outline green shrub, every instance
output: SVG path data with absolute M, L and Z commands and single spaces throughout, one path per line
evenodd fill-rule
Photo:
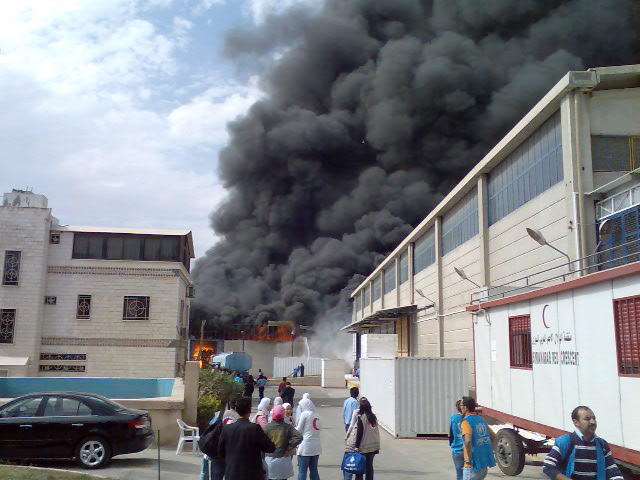
M 202 433 L 206 427 L 214 414 L 222 408 L 231 395 L 242 392 L 242 385 L 234 381 L 232 376 L 216 370 L 201 369 L 199 379 L 199 394 L 197 412 L 197 423 Z

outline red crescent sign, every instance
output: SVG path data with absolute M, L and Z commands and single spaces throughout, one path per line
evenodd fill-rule
M 320 430 L 320 429 L 317 425 L 318 418 L 316 417 L 315 417 L 312 422 L 312 427 L 313 425 L 314 430 Z

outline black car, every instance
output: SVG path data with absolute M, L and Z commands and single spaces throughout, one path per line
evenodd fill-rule
M 146 411 L 130 409 L 104 397 L 95 394 L 68 392 L 47 392 L 25 395 L 14 399 L 0 407 L 0 459 L 44 459 L 75 458 L 82 467 L 89 468 L 99 468 L 105 466 L 112 456 L 138 452 L 147 448 L 153 440 L 150 415 Z

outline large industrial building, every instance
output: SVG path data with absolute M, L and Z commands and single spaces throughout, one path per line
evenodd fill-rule
M 564 282 L 640 259 L 636 243 L 640 227 L 640 64 L 568 72 L 540 101 L 472 170 L 441 202 L 354 291 L 352 322 L 342 329 L 354 334 L 354 358 L 376 356 L 391 344 L 394 356 L 467 358 L 469 364 L 469 389 L 475 392 L 472 329 L 480 314 L 468 307 L 476 301 L 485 301 Z
M 188 326 L 189 304 L 193 291 L 189 260 L 194 257 L 191 232 L 178 230 L 154 230 L 63 226 L 51 214 L 46 197 L 27 191 L 15 190 L 4 195 L 0 208 L 0 253 L 2 260 L 0 295 L 0 376 L 174 377 L 183 370 L 187 355 L 186 335 Z

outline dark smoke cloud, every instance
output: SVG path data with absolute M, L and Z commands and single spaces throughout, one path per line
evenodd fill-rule
M 193 269 L 199 293 L 194 306 L 194 318 L 210 318 L 220 323 L 257 323 L 286 318 L 304 325 L 337 317 L 341 323 L 349 316 L 348 294 L 411 230 L 464 174 L 569 70 L 635 62 L 637 12 L 634 0 L 422 0 L 328 0 L 320 14 L 294 8 L 251 30 L 233 31 L 228 36 L 226 51 L 233 57 L 254 56 L 267 65 L 260 79 L 268 98 L 255 104 L 245 117 L 230 125 L 231 141 L 220 156 L 220 175 L 229 193 L 225 204 L 211 216 L 212 226 L 221 239 Z

